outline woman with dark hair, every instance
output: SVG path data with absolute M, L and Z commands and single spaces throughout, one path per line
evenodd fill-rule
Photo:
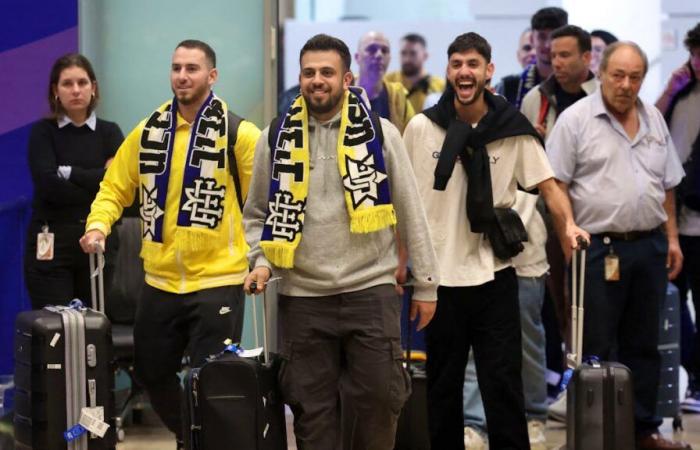
M 90 296 L 89 266 L 88 257 L 81 250 L 79 240 L 84 232 L 85 219 L 107 168 L 124 138 L 118 124 L 97 118 L 94 111 L 99 95 L 95 73 L 88 59 L 78 53 L 61 56 L 51 69 L 48 91 L 50 114 L 33 125 L 29 139 L 28 158 L 34 189 L 32 218 L 29 225 L 24 266 L 26 283 L 33 308 L 37 309 L 49 304 L 65 304 L 75 297 L 89 302 Z M 109 249 L 112 254 L 115 250 L 115 238 L 111 235 Z M 105 281 L 110 281 L 107 273 Z

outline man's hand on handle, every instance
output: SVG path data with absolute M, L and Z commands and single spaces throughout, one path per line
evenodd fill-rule
M 85 253 L 97 253 L 97 246 L 99 246 L 104 253 L 105 247 L 106 236 L 101 231 L 97 230 L 89 230 L 83 235 L 79 241 L 80 245 L 82 249 Z
M 249 273 L 244 282 L 244 291 L 248 294 L 258 294 L 264 291 L 267 283 L 271 276 L 271 271 L 269 268 L 262 266 L 258 266 Z

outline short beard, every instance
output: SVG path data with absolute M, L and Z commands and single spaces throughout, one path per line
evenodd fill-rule
M 412 77 L 418 75 L 420 72 L 420 67 L 417 66 L 412 64 L 406 64 L 402 65 L 401 70 L 402 74 L 408 77 Z
M 308 108 L 311 113 L 320 114 L 325 114 L 333 110 L 342 100 L 344 95 L 344 91 L 342 90 L 335 96 L 331 96 L 328 101 L 323 103 L 317 104 L 312 101 L 311 96 L 303 95 L 306 104 Z

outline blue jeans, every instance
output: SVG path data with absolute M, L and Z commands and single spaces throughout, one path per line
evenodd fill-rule
M 528 420 L 545 420 L 547 415 L 547 396 L 545 376 L 546 365 L 545 350 L 545 338 L 544 329 L 541 318 L 541 311 L 544 299 L 545 277 L 518 277 L 518 291 L 521 323 L 523 359 L 522 374 L 525 405 L 525 410 Z M 464 424 L 482 431 L 486 430 L 486 420 L 476 375 L 473 356 L 471 352 L 465 373 L 465 381 L 463 389 Z

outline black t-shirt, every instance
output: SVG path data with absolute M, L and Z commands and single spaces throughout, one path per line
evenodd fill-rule
M 78 128 L 71 123 L 59 129 L 56 119 L 43 119 L 34 124 L 30 133 L 28 152 L 28 161 L 34 188 L 33 205 L 33 218 L 42 221 L 78 222 L 86 219 L 105 172 L 105 162 L 114 156 L 123 139 L 123 134 L 116 123 L 105 121 L 98 118 L 94 132 L 86 124 Z M 58 166 L 71 166 L 71 172 L 68 180 L 60 178 L 57 173 Z
M 559 84 L 555 82 L 555 96 L 557 103 L 557 107 L 559 115 L 567 108 L 579 100 L 586 97 L 587 94 L 581 88 L 578 93 L 574 94 L 569 93 L 563 90 Z

